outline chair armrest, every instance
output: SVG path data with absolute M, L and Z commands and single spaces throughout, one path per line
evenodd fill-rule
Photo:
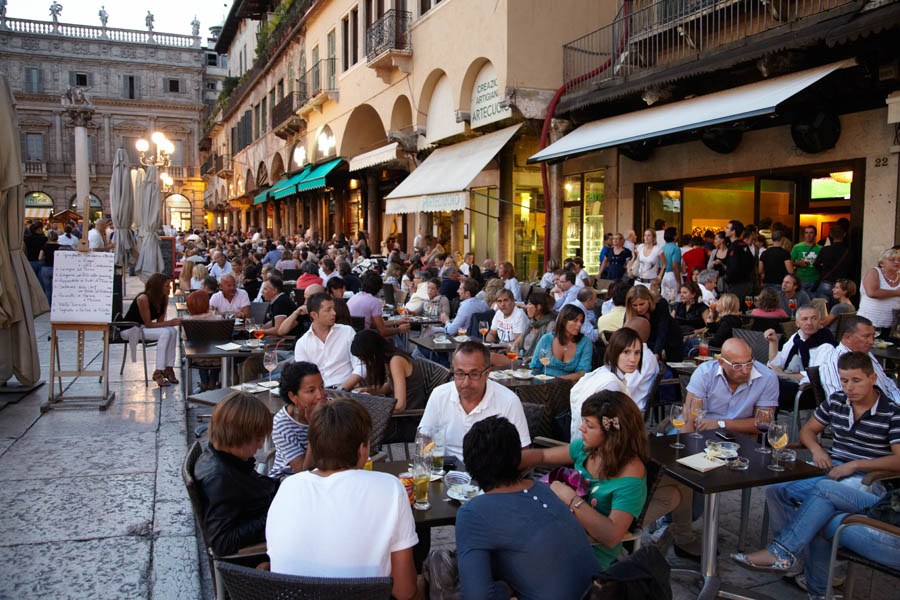
M 874 482 L 900 478 L 900 472 L 883 470 L 885 471 L 875 471 L 867 473 L 864 477 L 862 481 L 864 485 L 870 485 Z
M 537 436 L 532 440 L 534 445 L 546 448 L 569 445 L 563 441 L 545 437 L 541 436 Z
M 677 378 L 667 378 L 669 379 L 664 379 L 660 380 L 659 384 L 660 386 L 667 385 L 680 385 L 680 380 Z
M 392 413 L 391 417 L 394 418 L 417 417 L 420 417 L 424 415 L 424 409 L 408 409 Z
M 862 515 L 847 515 L 841 522 L 842 525 L 863 525 L 895 536 L 900 537 L 900 527 Z
M 239 548 L 235 554 L 239 556 L 243 556 L 257 554 L 265 554 L 267 551 L 267 546 L 265 542 L 261 542 L 250 546 Z

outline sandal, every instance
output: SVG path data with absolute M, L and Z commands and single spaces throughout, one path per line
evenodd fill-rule
M 165 375 L 163 371 L 157 370 L 153 372 L 152 378 L 156 384 L 160 387 L 166 387 L 170 385 L 170 381 L 168 379 Z
M 177 379 L 173 368 L 168 366 L 164 371 L 164 375 L 171 384 L 178 384 L 179 380 Z
M 734 553 L 730 555 L 737 564 L 745 568 L 757 571 L 764 572 L 784 573 L 788 571 L 794 566 L 796 559 L 792 558 L 783 558 L 774 553 L 775 557 L 775 561 L 770 565 L 759 565 L 753 562 L 746 553 Z

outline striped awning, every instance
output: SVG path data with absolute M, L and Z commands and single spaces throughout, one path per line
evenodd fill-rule
M 354 157 L 349 160 L 349 166 L 348 171 L 353 172 L 388 162 L 397 158 L 397 151 L 400 143 L 395 142 Z
M 37 207 L 25 207 L 25 218 L 38 219 L 49 219 L 52 210 L 51 208 Z
M 344 160 L 342 158 L 338 158 L 326 163 L 318 165 L 311 170 L 303 181 L 296 186 L 297 192 L 310 190 L 324 188 L 326 184 L 326 176 Z
M 276 199 L 281 199 L 292 195 L 296 193 L 296 185 L 303 181 L 312 169 L 312 165 L 306 165 L 302 171 L 286 179 L 281 180 L 277 182 L 270 191 L 273 198 Z

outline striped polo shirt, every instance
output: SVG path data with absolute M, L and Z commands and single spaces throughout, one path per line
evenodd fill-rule
M 834 393 L 816 408 L 815 417 L 822 425 L 831 426 L 834 434 L 834 441 L 830 453 L 831 457 L 843 461 L 871 459 L 892 455 L 891 445 L 900 444 L 900 408 L 892 402 L 876 385 L 879 395 L 877 402 L 856 421 L 852 407 L 843 392 Z

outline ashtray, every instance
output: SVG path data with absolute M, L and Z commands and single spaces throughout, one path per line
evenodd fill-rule
M 749 467 L 749 460 L 746 458 L 738 456 L 730 460 L 728 460 L 726 464 L 727 468 L 734 470 L 747 470 Z

